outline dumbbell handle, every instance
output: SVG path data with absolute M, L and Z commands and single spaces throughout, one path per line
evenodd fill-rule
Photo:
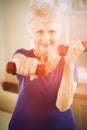
M 15 62 L 9 61 L 6 66 L 6 72 L 10 74 L 15 75 L 16 73 L 16 64 L 14 63 Z M 42 64 L 38 64 L 36 72 L 37 75 L 44 76 L 46 75 L 46 65 Z
M 58 47 L 58 52 L 60 55 L 61 56 L 65 56 L 67 54 L 69 46 L 62 44 L 61 43 Z M 85 48 L 84 52 L 87 52 L 87 41 L 82 41 L 82 43 Z
M 16 73 L 16 66 L 14 62 L 8 62 L 6 68 L 7 73 L 13 74 L 14 76 Z M 59 55 L 60 53 L 60 56 L 65 56 L 67 53 L 69 47 L 67 45 L 61 44 L 60 46 L 59 44 L 58 51 Z M 39 64 L 37 68 L 36 74 L 43 76 L 46 75 L 46 65 L 42 64 Z M 85 52 L 87 52 L 87 42 L 85 41 L 81 43 L 83 44 L 85 48 Z

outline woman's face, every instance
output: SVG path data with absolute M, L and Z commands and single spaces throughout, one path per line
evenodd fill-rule
M 41 22 L 35 27 L 34 33 L 34 37 L 35 49 L 37 52 L 39 56 L 46 55 L 48 55 L 52 49 L 56 46 L 60 35 L 60 28 L 58 31 L 57 26 L 57 24 L 53 22 L 49 23 Z

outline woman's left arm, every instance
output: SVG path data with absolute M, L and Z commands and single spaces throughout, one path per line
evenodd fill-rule
M 85 49 L 86 48 L 82 45 L 81 41 L 77 40 L 73 40 L 70 44 L 67 55 L 66 54 L 65 63 L 64 70 L 61 83 L 60 85 L 60 89 L 59 87 L 56 103 L 56 105 L 60 111 L 65 111 L 72 105 L 73 101 L 73 96 L 74 96 L 77 84 L 76 80 L 74 79 L 74 75 L 75 63 L 74 65 L 76 58 L 77 60 L 77 58 Z
M 66 62 L 64 68 L 63 76 L 62 79 L 60 87 L 58 93 L 56 103 L 56 105 L 61 112 L 62 110 L 62 112 L 67 110 L 68 109 L 69 109 L 73 102 L 73 97 L 76 89 L 77 83 L 78 82 L 74 81 L 74 63 L 72 63 Z

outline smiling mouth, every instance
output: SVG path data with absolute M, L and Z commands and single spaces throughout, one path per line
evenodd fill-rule
M 46 44 L 41 44 L 41 47 L 45 47 L 45 48 L 50 46 L 51 44 L 52 46 L 52 43 L 48 43 Z

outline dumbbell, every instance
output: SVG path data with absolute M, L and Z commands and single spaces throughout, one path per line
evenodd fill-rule
M 7 73 L 9 73 L 15 75 L 16 73 L 16 67 L 15 63 L 10 61 L 10 62 L 7 63 L 6 68 Z M 61 44 L 58 46 L 58 51 L 59 55 L 63 57 L 64 56 L 67 54 L 68 50 L 69 47 L 67 45 Z M 44 64 L 38 64 L 36 74 L 41 76 L 45 76 L 46 74 L 46 65 Z M 84 41 L 84 42 L 81 43 L 85 46 L 86 49 L 84 50 L 87 51 L 87 42 Z
M 6 72 L 13 75 L 16 75 L 16 64 L 14 62 L 10 61 L 9 61 L 6 66 Z M 42 64 L 38 64 L 36 72 L 37 75 L 44 76 L 46 75 L 46 65 Z

